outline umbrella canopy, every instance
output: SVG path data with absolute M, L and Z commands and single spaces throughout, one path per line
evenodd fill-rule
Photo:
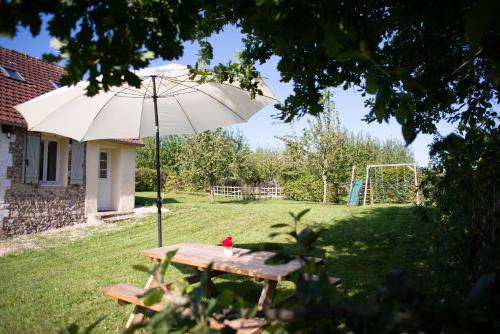
M 156 162 L 157 182 L 156 186 L 157 196 L 158 246 L 162 247 L 161 196 L 159 135 L 192 134 L 233 124 L 245 122 L 257 112 L 269 104 L 276 102 L 275 97 L 264 82 L 259 82 L 259 88 L 263 94 L 252 99 L 250 93 L 240 88 L 238 83 L 220 83 L 212 82 L 200 83 L 190 78 L 189 70 L 184 65 L 170 64 L 163 66 L 144 69 L 135 72 L 141 79 L 141 88 L 125 85 L 101 92 L 91 98 L 86 95 L 87 82 L 81 82 L 71 87 L 62 87 L 15 107 L 24 117 L 28 125 L 28 130 L 51 133 L 82 141 L 110 139 L 142 138 L 156 136 Z
M 154 102 L 153 98 L 156 92 L 157 99 L 159 131 L 161 135 L 184 134 L 193 134 L 237 123 L 245 122 L 257 112 L 267 105 L 277 101 L 270 90 L 262 81 L 259 87 L 264 94 L 251 99 L 249 92 L 242 89 L 236 84 L 209 82 L 201 84 L 190 78 L 188 69 L 184 65 L 171 64 L 164 66 L 145 69 L 135 72 L 142 80 L 141 88 L 137 88 L 126 85 L 114 88 L 106 92 L 102 92 L 90 98 L 86 94 L 87 82 L 81 82 L 71 87 L 63 87 L 16 106 L 26 120 L 30 131 L 53 133 L 81 141 L 108 139 L 140 138 L 154 136 L 156 132 L 155 123 Z

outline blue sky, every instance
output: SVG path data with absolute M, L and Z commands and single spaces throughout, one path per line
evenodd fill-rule
M 364 107 L 363 98 L 354 88 L 345 91 L 339 88 L 335 90 L 334 98 L 342 126 L 354 132 L 363 132 L 382 140 L 389 138 L 403 139 L 400 125 L 394 120 L 388 123 L 377 123 L 367 124 L 361 120 L 368 110 Z M 293 133 L 290 124 L 282 124 L 271 116 L 278 114 L 274 106 L 268 106 L 251 118 L 249 122 L 231 127 L 242 131 L 252 147 L 280 147 L 282 142 L 274 137 Z M 50 46 L 50 37 L 43 28 L 40 35 L 34 38 L 27 30 L 21 29 L 15 38 L 11 39 L 0 37 L 0 46 L 10 48 L 39 58 L 44 53 L 52 52 L 53 50 Z M 234 27 L 228 27 L 221 33 L 209 39 L 214 48 L 214 64 L 232 59 L 234 60 L 236 51 L 243 49 L 241 34 Z M 281 82 L 279 73 L 276 68 L 278 58 L 273 58 L 267 63 L 258 67 L 258 68 L 266 82 L 278 99 L 283 100 L 292 92 L 292 84 Z M 419 135 L 410 147 L 414 154 L 417 163 L 422 166 L 427 165 L 429 159 L 428 152 L 428 146 L 433 137 L 426 135 Z M 186 65 L 195 63 L 198 48 L 196 44 L 185 44 L 184 56 L 175 62 Z M 294 125 L 295 132 L 299 132 L 305 126 L 305 119 L 299 119 Z M 438 127 L 442 135 L 449 133 L 452 128 L 446 124 L 440 124 Z M 157 60 L 151 65 L 156 66 L 163 64 L 163 60 Z

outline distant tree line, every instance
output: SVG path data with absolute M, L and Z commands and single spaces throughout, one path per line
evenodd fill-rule
M 284 149 L 264 148 L 250 149 L 247 140 L 242 133 L 219 129 L 214 131 L 207 131 L 194 136 L 168 136 L 161 139 L 161 164 L 163 188 L 167 191 L 210 191 L 211 198 L 214 202 L 214 186 L 219 185 L 248 185 L 257 186 L 263 184 L 281 185 L 288 199 L 329 202 L 339 202 L 346 199 L 350 185 L 351 169 L 353 165 L 359 166 L 358 178 L 364 176 L 364 168 L 367 164 L 413 162 L 413 154 L 402 142 L 392 139 L 382 141 L 363 134 L 350 132 L 341 126 L 329 91 L 325 91 L 322 102 L 325 109 L 324 113 L 309 120 L 301 135 L 292 135 L 278 138 L 284 143 Z M 137 150 L 136 190 L 141 191 L 153 190 L 155 186 L 154 140 L 146 138 L 144 146 Z

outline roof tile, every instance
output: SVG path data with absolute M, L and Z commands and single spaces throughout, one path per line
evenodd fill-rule
M 59 81 L 64 72 L 64 68 L 58 65 L 49 63 L 11 49 L 0 47 L 0 65 L 14 69 L 19 72 L 26 81 L 19 81 L 8 77 L 0 70 L 0 122 L 4 122 L 23 127 L 27 126 L 25 119 L 13 106 L 23 103 L 48 92 L 54 89 L 54 87 L 49 80 Z M 141 145 L 142 141 L 136 139 L 116 140 L 123 143 L 137 145 Z

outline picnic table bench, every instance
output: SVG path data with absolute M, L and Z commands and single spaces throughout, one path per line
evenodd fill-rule
M 199 282 L 201 278 L 201 273 L 210 267 L 211 271 L 207 286 L 209 291 L 213 295 L 217 294 L 217 290 L 210 278 L 226 273 L 230 273 L 254 278 L 259 281 L 265 281 L 258 303 L 260 311 L 267 308 L 271 303 L 278 282 L 288 280 L 293 272 L 300 270 L 302 264 L 297 260 L 292 260 L 286 264 L 274 265 L 265 264 L 266 260 L 276 254 L 272 252 L 264 251 L 251 252 L 247 249 L 233 248 L 233 257 L 224 257 L 222 246 L 194 243 L 181 243 L 142 251 L 140 254 L 153 261 L 161 261 L 168 252 L 177 250 L 170 262 L 193 267 L 197 273 L 186 278 L 189 284 L 193 284 Z M 153 277 L 150 277 L 144 289 L 122 284 L 103 289 L 104 293 L 120 303 L 130 303 L 136 305 L 132 314 L 127 323 L 127 328 L 134 323 L 142 321 L 145 307 L 158 312 L 162 305 L 145 306 L 139 296 L 155 284 Z M 225 324 L 237 330 L 238 333 L 260 333 L 259 329 L 263 326 L 262 319 L 237 319 L 240 321 L 230 324 Z M 336 285 L 340 283 L 340 279 L 335 277 L 329 277 L 330 283 Z M 319 264 L 324 263 L 322 258 L 312 258 Z M 317 280 L 317 276 L 312 276 L 308 279 Z M 216 327 L 217 323 L 209 324 Z

